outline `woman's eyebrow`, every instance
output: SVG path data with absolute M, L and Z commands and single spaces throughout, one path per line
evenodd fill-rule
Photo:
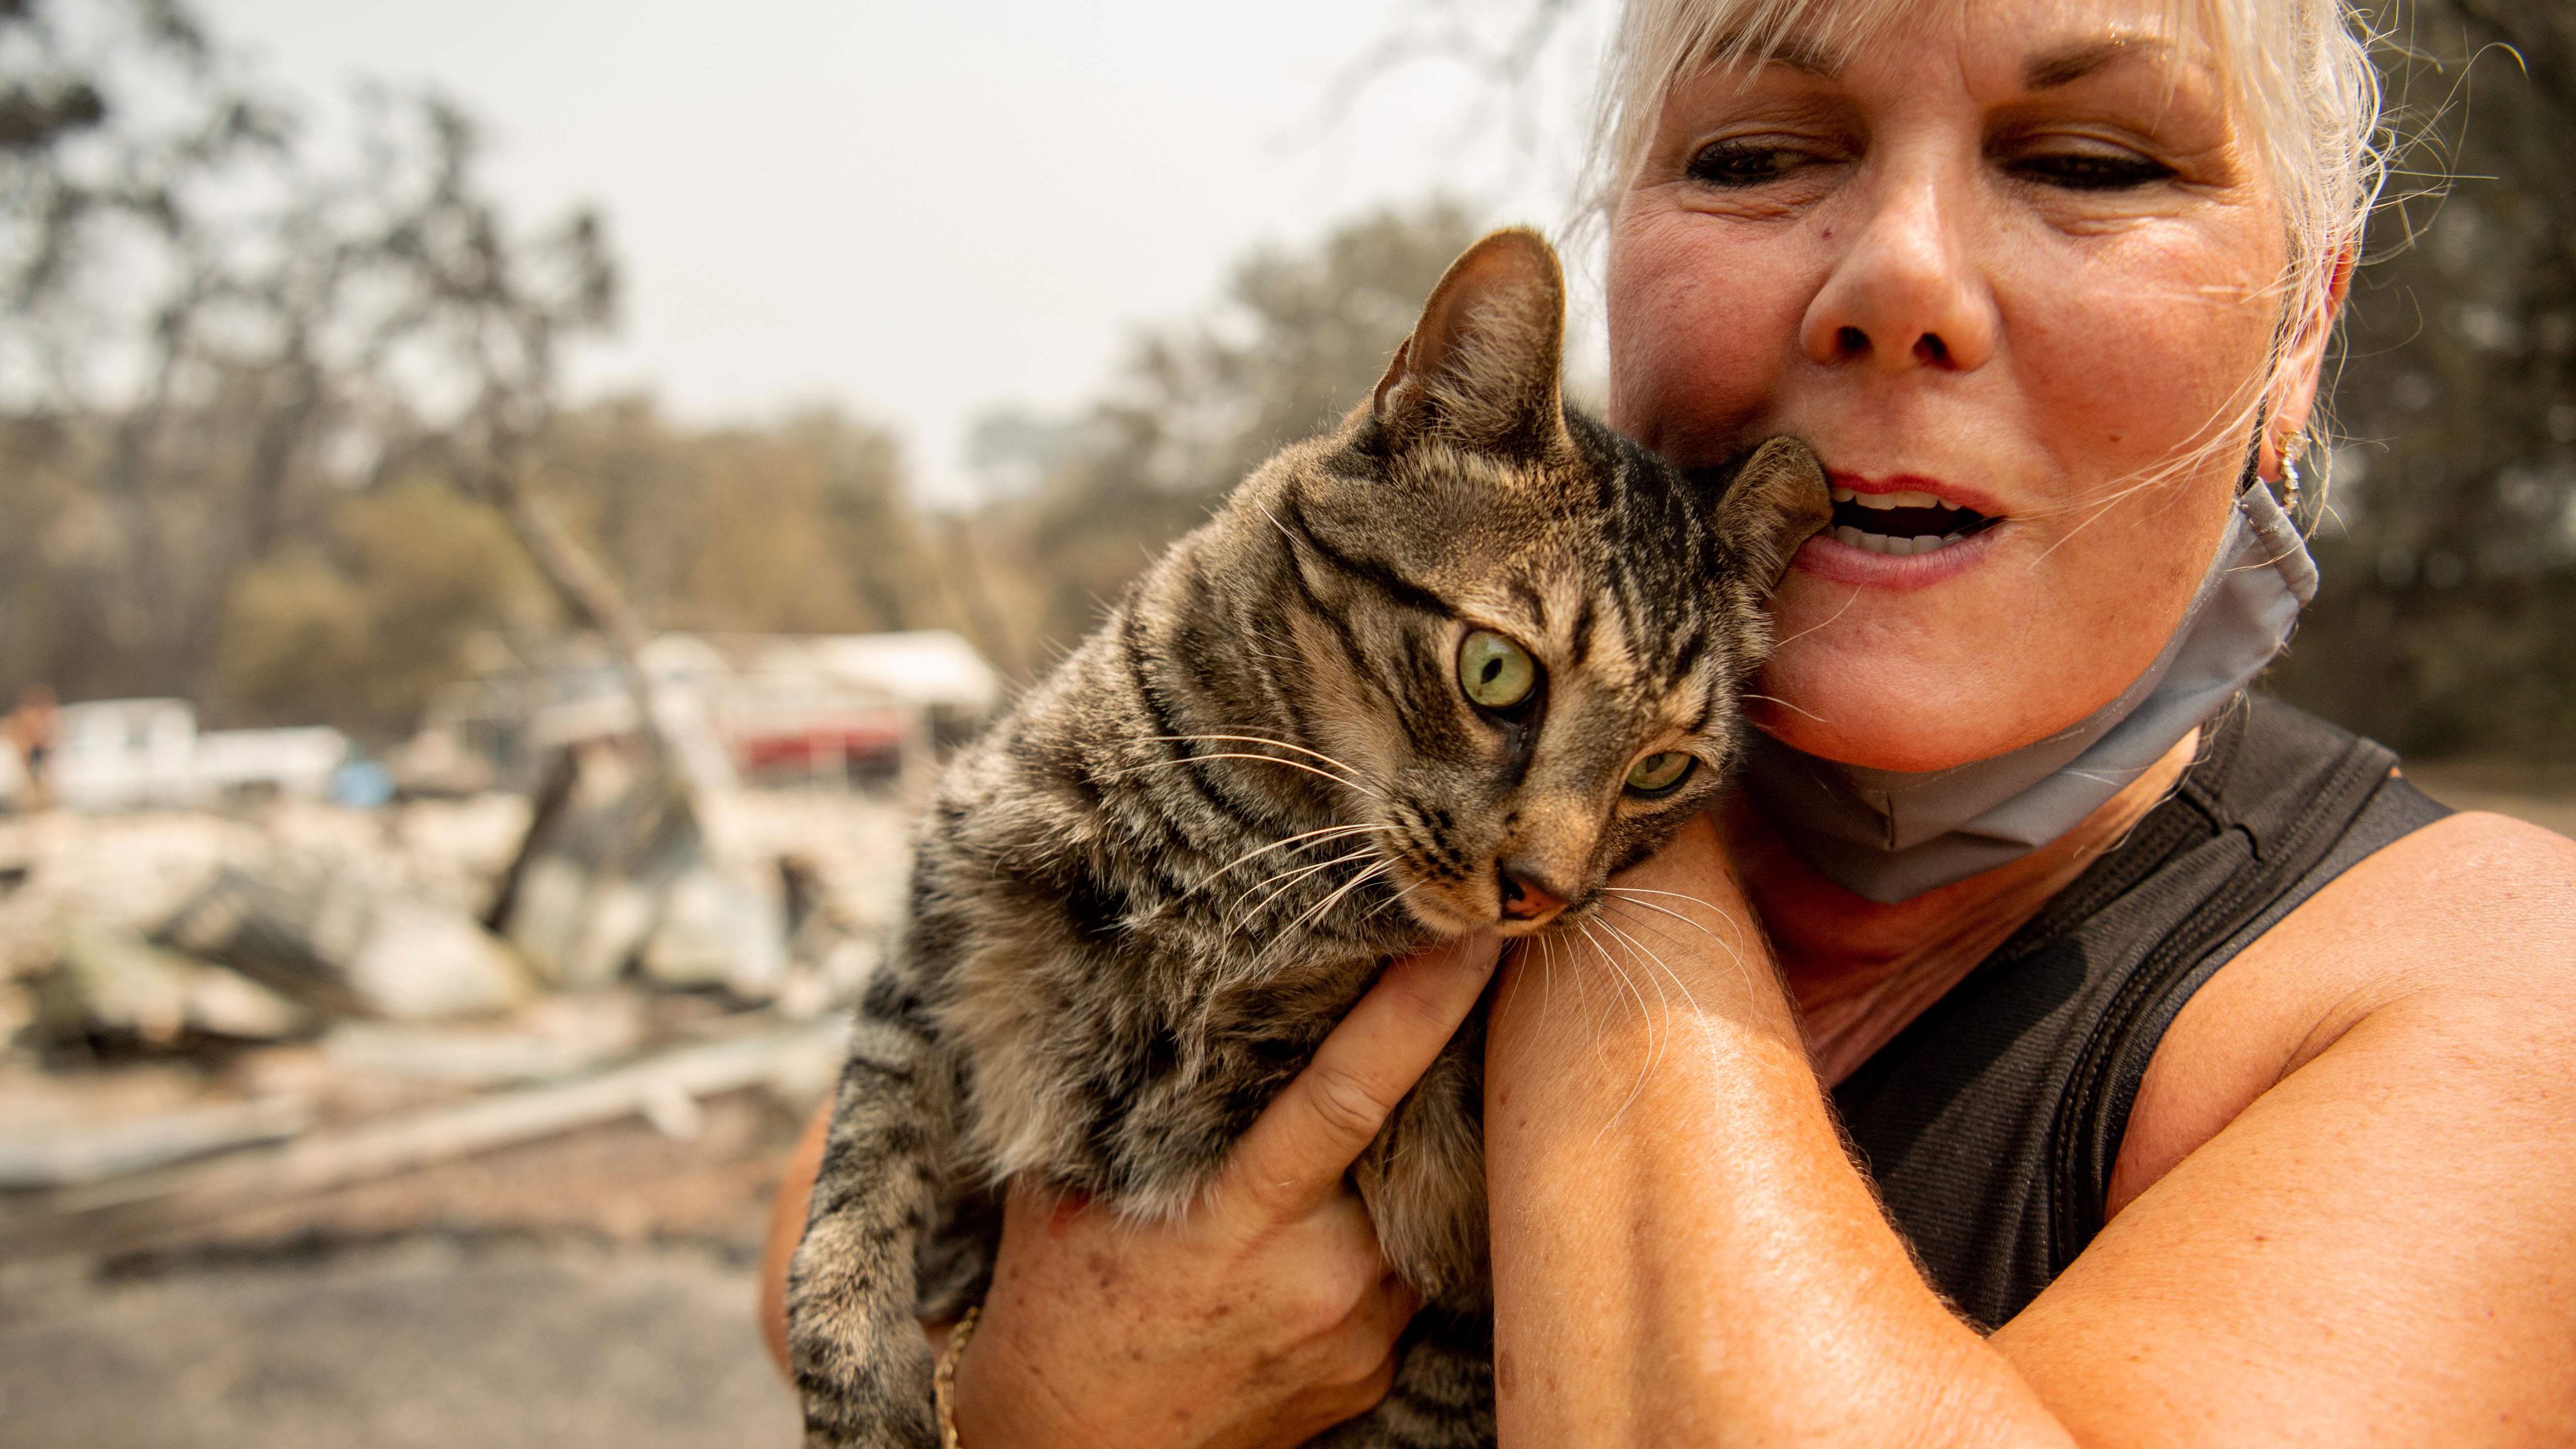
M 2107 39 L 2090 41 L 2037 55 L 2026 62 L 2024 69 L 2025 90 L 2041 91 L 2069 84 L 2124 58 L 2160 56 L 2172 49 L 2168 43 L 2156 38 L 2118 36 Z

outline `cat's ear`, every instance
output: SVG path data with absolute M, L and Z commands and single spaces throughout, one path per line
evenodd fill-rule
M 1738 576 L 1763 596 L 1778 585 L 1798 547 L 1832 520 L 1828 482 L 1819 460 L 1806 443 L 1786 436 L 1765 441 L 1742 465 L 1719 502 L 1717 524 L 1720 535 L 1736 555 Z
M 1532 456 L 1557 449 L 1567 438 L 1559 380 L 1564 340 L 1566 296 L 1562 271 L 1554 249 L 1534 231 L 1515 227 L 1488 235 L 1459 256 L 1436 286 L 1410 338 L 1402 345 L 1374 393 L 1373 416 L 1398 448 L 1430 437 L 1476 451 Z

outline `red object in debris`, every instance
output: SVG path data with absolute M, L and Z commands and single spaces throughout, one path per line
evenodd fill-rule
M 854 720 L 789 730 L 736 733 L 730 741 L 738 768 L 748 773 L 790 767 L 810 769 L 843 761 L 872 759 L 899 753 L 910 730 L 910 718 L 900 711 L 886 711 L 885 717 Z

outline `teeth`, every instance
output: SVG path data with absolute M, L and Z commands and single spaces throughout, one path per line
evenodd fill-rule
M 1887 493 L 1861 494 L 1849 488 L 1836 487 L 1829 490 L 1832 501 L 1839 503 L 1852 503 L 1862 507 L 1876 509 L 1954 507 L 1935 495 L 1918 491 L 1903 491 Z
M 1839 544 L 1889 556 L 1907 557 L 1934 552 L 1959 542 L 1967 536 L 1963 530 L 1945 536 L 1925 534 L 1906 537 L 1846 524 L 1833 529 L 1833 536 Z M 1902 509 L 1952 509 L 1957 507 L 1936 495 L 1916 490 L 1864 494 L 1850 488 L 1835 486 L 1829 490 L 1833 502 L 1878 511 Z

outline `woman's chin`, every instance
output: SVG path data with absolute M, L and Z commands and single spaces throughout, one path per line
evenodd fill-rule
M 2078 724 L 2118 691 L 2121 683 L 2106 678 L 2097 689 L 2090 681 L 2002 678 L 1964 663 L 1927 663 L 1913 668 L 1892 652 L 1818 651 L 1787 665 L 1775 659 L 1744 706 L 1750 723 L 1784 744 L 1809 755 L 1866 768 L 1915 774 L 1941 770 L 2000 755 Z
M 1823 759 L 1858 767 L 1906 773 L 1920 773 L 1949 768 L 2003 751 L 1999 748 L 1979 750 L 1974 746 L 1947 749 L 1919 747 L 1912 736 L 1903 748 L 1889 748 L 1896 741 L 1867 731 L 1825 727 L 1800 712 L 1806 706 L 1749 700 L 1746 715 L 1757 728 L 1792 749 Z
M 2079 723 L 2115 696 L 2151 663 L 2161 638 L 2157 627 L 2110 627 L 2140 605 L 2136 583 L 2068 582 L 2069 569 L 2029 567 L 2000 529 L 1927 554 L 1892 558 L 1820 536 L 1805 543 L 1773 601 L 1778 643 L 1746 705 L 1748 719 L 1771 736 L 1804 753 L 1852 765 L 1908 773 L 1936 771 L 2003 754 Z

